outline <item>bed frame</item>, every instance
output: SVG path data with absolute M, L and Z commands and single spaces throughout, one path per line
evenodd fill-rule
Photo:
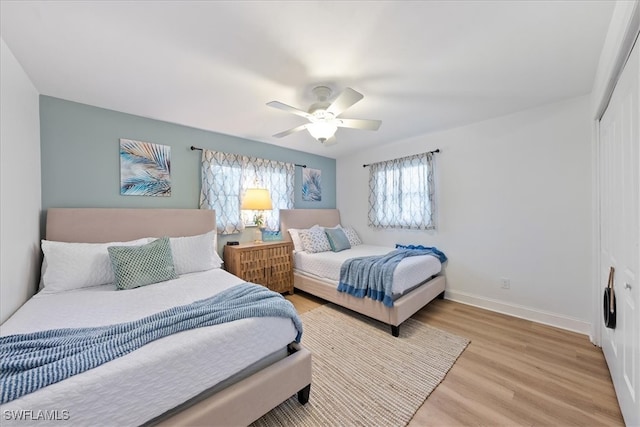
M 338 292 L 336 287 L 329 287 L 326 281 L 319 278 L 310 276 L 296 270 L 294 265 L 294 288 L 301 290 L 390 325 L 392 336 L 399 337 L 399 325 L 435 298 L 444 298 L 445 284 L 445 279 L 444 275 L 439 275 L 425 282 L 413 290 L 394 301 L 394 307 L 386 307 L 380 302 L 367 298 L 358 298 L 346 293 Z M 340 215 L 338 209 L 280 209 L 280 221 L 283 238 L 287 240 L 292 240 L 287 229 L 306 229 L 316 224 L 326 227 L 332 227 L 340 224 Z
M 154 425 L 170 426 L 205 425 L 246 426 L 297 393 L 299 401 L 304 404 L 308 401 L 311 383 L 311 353 L 300 345 L 291 343 L 288 356 L 188 407 L 175 414 L 153 420 Z M 53 208 L 48 210 L 46 222 L 46 239 L 67 242 L 103 243 L 113 241 L 125 241 L 145 237 L 176 237 L 202 234 L 215 229 L 215 211 L 191 209 L 116 209 L 88 208 Z

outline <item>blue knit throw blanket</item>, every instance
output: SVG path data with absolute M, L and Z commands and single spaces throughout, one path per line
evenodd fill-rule
M 290 317 L 298 331 L 296 341 L 301 342 L 302 324 L 292 304 L 280 295 L 262 286 L 249 283 L 244 283 L 232 287 L 212 297 L 166 310 L 138 320 L 109 326 L 59 329 L 0 337 L 0 391 L 2 404 L 95 367 L 131 352 L 154 340 L 189 329 L 214 325 L 250 317 Z
M 341 267 L 339 283 L 337 291 L 344 292 L 360 298 L 368 297 L 381 302 L 388 307 L 393 307 L 392 287 L 394 270 L 405 257 L 424 255 L 432 255 L 438 258 L 442 262 L 446 261 L 446 255 L 435 248 L 426 249 L 397 249 L 385 255 L 353 258 L 346 260 Z

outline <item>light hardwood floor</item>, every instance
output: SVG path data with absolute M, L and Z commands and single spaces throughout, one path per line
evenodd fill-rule
M 591 344 L 586 336 L 446 300 L 434 300 L 412 317 L 430 325 L 470 339 L 470 344 L 441 383 L 416 413 L 409 426 L 498 426 L 624 426 L 608 370 L 601 349 Z M 301 314 L 325 302 L 297 290 L 295 295 L 286 296 Z

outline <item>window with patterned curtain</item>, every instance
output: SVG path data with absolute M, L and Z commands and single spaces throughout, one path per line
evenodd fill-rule
M 393 160 L 369 164 L 369 226 L 376 228 L 397 228 L 427 230 L 435 228 L 435 214 L 433 164 L 433 153 L 423 153 Z
M 267 188 L 270 193 L 273 207 L 272 211 L 264 211 L 265 227 L 270 230 L 279 230 L 279 209 L 291 209 L 294 205 L 294 186 L 295 168 L 294 164 L 228 153 L 207 150 L 203 150 L 201 171 L 202 179 L 200 202 L 200 209 L 211 209 L 216 211 L 217 230 L 219 234 L 231 234 L 243 232 L 246 224 L 252 223 L 254 211 L 244 211 L 240 209 L 242 198 L 246 189 L 254 187 Z

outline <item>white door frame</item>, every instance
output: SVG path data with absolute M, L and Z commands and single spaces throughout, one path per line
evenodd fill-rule
M 638 77 L 638 56 L 640 28 L 640 0 L 629 2 L 617 2 L 601 57 L 592 97 L 594 112 L 592 129 L 594 133 L 592 140 L 593 169 L 592 186 L 594 217 L 592 233 L 593 242 L 592 265 L 593 278 L 591 340 L 602 348 L 608 364 L 620 407 L 626 422 L 637 424 L 640 419 L 637 394 L 640 380 L 637 371 L 637 343 L 636 338 L 638 309 L 630 288 L 628 296 L 624 291 L 621 295 L 632 300 L 620 299 L 618 308 L 623 300 L 631 304 L 623 306 L 622 329 L 618 334 L 605 329 L 602 318 L 602 300 L 600 296 L 604 287 L 603 279 L 606 275 L 607 264 L 617 265 L 613 258 L 603 258 L 603 250 L 611 250 L 619 256 L 622 270 L 626 266 L 637 274 L 637 260 L 629 260 L 620 250 L 633 250 L 628 247 L 621 249 L 617 243 L 601 239 L 602 220 L 610 221 L 611 206 L 603 207 L 603 212 L 609 212 L 606 219 L 601 212 L 603 193 L 613 183 L 609 182 L 602 188 L 603 174 L 609 174 L 608 169 L 621 160 L 623 147 L 613 150 L 614 158 L 610 158 L 612 148 L 600 149 L 603 143 L 612 144 L 610 130 L 600 139 L 601 123 L 608 128 L 619 122 L 626 126 L 625 109 L 637 112 L 637 104 L 627 104 L 626 96 L 633 96 L 637 103 Z M 638 143 L 633 139 L 620 136 L 620 145 Z M 635 44 L 635 52 L 630 67 L 624 68 Z M 635 188 L 629 198 L 639 203 Z M 632 160 L 634 168 L 638 168 L 639 158 Z M 614 124 L 602 122 L 602 118 L 613 120 Z M 624 191 L 618 186 L 609 189 L 615 191 Z M 618 82 L 622 92 L 616 92 Z M 623 195 L 617 195 L 620 202 Z M 615 92 L 616 96 L 609 106 Z M 622 230 L 613 230 L 619 234 Z M 635 280 L 629 279 L 636 286 Z

